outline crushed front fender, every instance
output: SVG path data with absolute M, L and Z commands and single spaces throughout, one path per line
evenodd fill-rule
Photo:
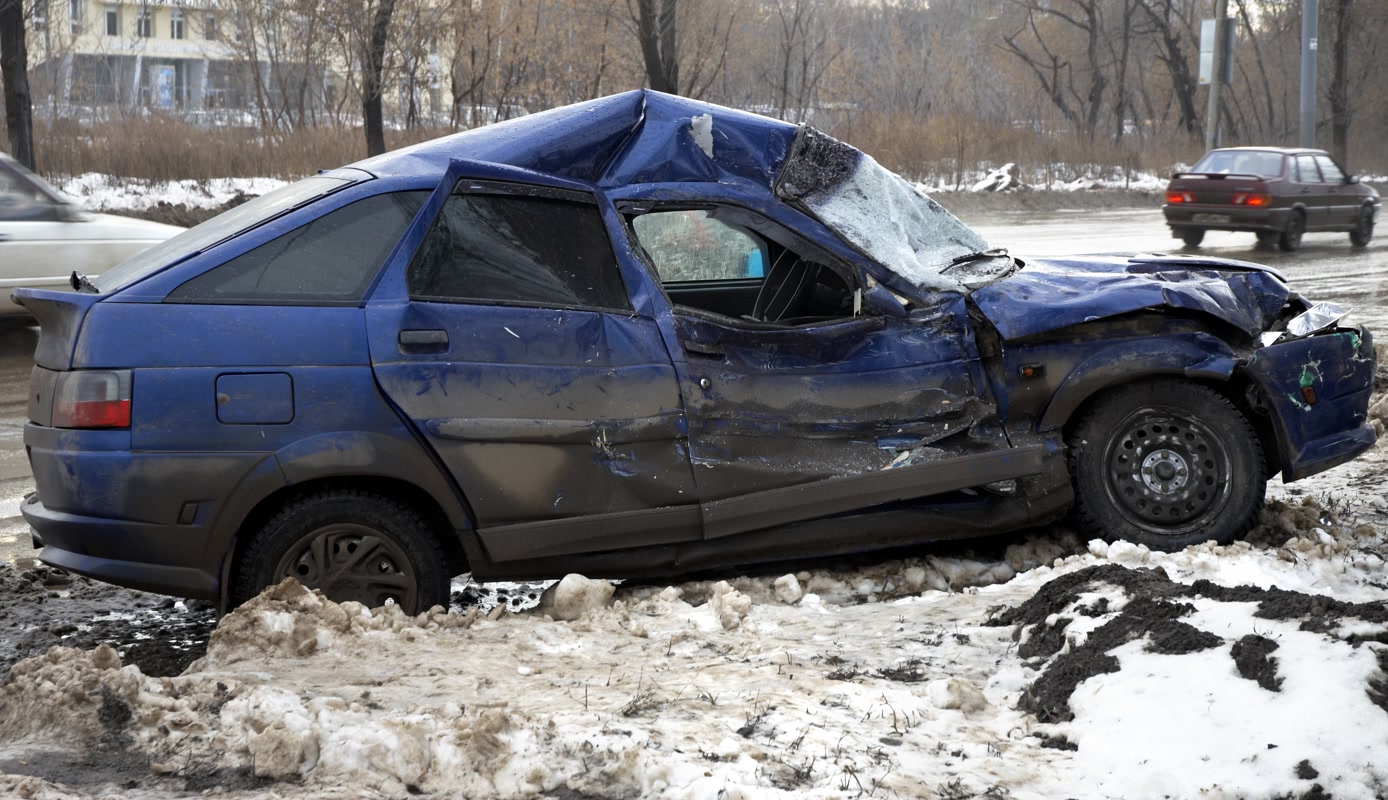
M 1338 328 L 1333 331 L 1301 339 L 1274 344 L 1254 351 L 1246 372 L 1259 387 L 1277 435 L 1283 480 L 1290 482 L 1313 475 L 1348 461 L 1372 447 L 1377 437 L 1367 419 L 1376 363 L 1371 334 L 1365 329 Z

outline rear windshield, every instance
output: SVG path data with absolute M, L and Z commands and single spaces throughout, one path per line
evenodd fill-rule
M 1209 152 L 1191 171 L 1196 173 L 1215 174 L 1230 174 L 1251 175 L 1269 178 L 1282 176 L 1284 154 L 1268 151 L 1217 150 Z
M 101 293 L 123 288 L 167 266 L 189 258 L 241 232 L 358 182 L 350 178 L 315 176 L 279 188 L 229 210 L 134 256 L 93 279 L 94 284 Z

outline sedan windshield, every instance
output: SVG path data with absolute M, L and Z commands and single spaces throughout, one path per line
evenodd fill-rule
M 851 245 L 915 285 L 930 289 L 961 291 L 979 287 L 1011 273 L 1016 263 L 1003 251 L 991 250 L 985 240 L 942 206 L 867 155 L 809 127 L 803 128 L 793 151 L 781 173 L 777 188 L 779 196 L 801 205 Z
M 154 273 L 162 268 L 187 259 L 239 233 L 357 182 L 353 179 L 320 175 L 301 180 L 267 193 L 223 213 L 130 258 L 94 279 L 93 284 L 101 292 L 114 291 Z

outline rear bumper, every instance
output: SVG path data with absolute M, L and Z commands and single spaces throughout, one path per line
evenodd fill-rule
M 45 507 L 37 494 L 32 494 L 20 506 L 23 516 L 33 529 L 34 544 L 42 548 L 38 556 L 41 561 L 77 574 L 134 589 L 213 601 L 217 601 L 219 580 L 215 564 L 203 567 L 157 563 L 167 559 L 169 530 L 167 526 L 55 512 Z M 94 554 L 89 544 L 94 541 L 103 542 L 113 549 L 105 555 Z M 123 557 L 113 557 L 116 549 Z
M 1257 232 L 1280 232 L 1285 229 L 1291 208 L 1262 209 L 1236 208 L 1229 206 L 1180 205 L 1174 206 L 1168 204 L 1161 207 L 1167 223 L 1172 229 L 1173 235 L 1179 237 L 1182 231 L 1191 229 Z

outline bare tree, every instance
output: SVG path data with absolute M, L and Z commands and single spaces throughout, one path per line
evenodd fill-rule
M 1064 6 L 1048 0 L 1012 0 L 1026 15 L 1024 24 L 1017 32 L 1003 37 L 1005 49 L 1026 64 L 1063 115 L 1083 131 L 1087 139 L 1094 139 L 1108 80 L 1099 57 L 1100 43 L 1103 35 L 1098 0 L 1067 0 Z M 1066 43 L 1065 32 L 1083 35 L 1081 46 L 1086 64 L 1076 70 L 1070 59 L 1061 54 L 1058 45 L 1048 42 L 1048 37 L 1062 44 Z M 1040 23 L 1056 21 L 1069 30 L 1056 31 L 1050 24 L 1044 32 Z M 1022 35 L 1030 31 L 1031 46 L 1021 40 Z M 1039 48 L 1040 54 L 1033 53 L 1032 47 Z
M 1329 9 L 1332 20 L 1331 28 L 1333 35 L 1331 46 L 1332 54 L 1332 73 L 1328 96 L 1331 120 L 1331 152 L 1342 165 L 1348 162 L 1348 135 L 1354 112 L 1349 93 L 1349 61 L 1350 35 L 1353 13 L 1353 0 L 1330 0 Z
M 362 90 L 361 95 L 366 144 L 368 156 L 378 155 L 385 152 L 384 132 L 382 106 L 382 78 L 391 21 L 395 6 L 395 0 L 378 0 L 372 18 L 370 34 L 361 53 L 362 73 Z
M 1151 27 L 1146 31 L 1155 35 L 1160 45 L 1155 57 L 1165 65 L 1171 80 L 1172 97 L 1178 108 L 1178 128 L 1190 137 L 1199 137 L 1204 134 L 1200 115 L 1195 104 L 1196 80 L 1192 74 L 1183 42 L 1191 28 L 1173 5 L 1173 0 L 1137 0 Z
M 657 91 L 678 94 L 680 85 L 679 74 L 677 9 L 679 0 L 628 0 L 629 11 L 637 23 L 638 35 L 650 88 Z M 633 10 L 629 4 L 634 1 L 636 5 Z
M 23 0 L 0 0 L 0 76 L 3 80 L 3 93 L 6 112 L 6 124 L 11 156 L 32 170 L 36 167 L 33 133 L 32 103 L 27 72 L 26 26 Z

